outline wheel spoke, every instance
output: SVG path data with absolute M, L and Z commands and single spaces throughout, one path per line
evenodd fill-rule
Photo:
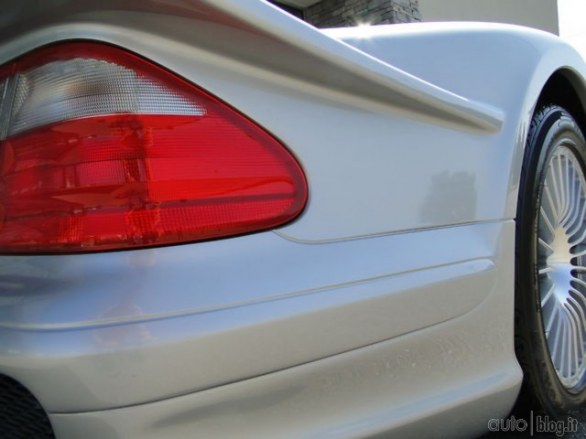
M 556 174 L 554 166 L 550 164 L 549 173 L 549 177 L 552 183 L 553 197 L 555 202 L 556 210 L 556 222 L 559 222 L 563 210 L 563 206 L 561 202 L 561 195 L 558 187 L 557 180 L 555 174 Z
M 578 354 L 579 358 L 583 358 L 584 354 L 584 323 L 586 319 L 584 312 L 579 305 L 573 298 L 569 297 L 567 307 L 571 315 L 575 325 L 575 330 L 577 338 L 577 344 L 579 347 L 580 353 Z
M 556 319 L 559 312 L 559 310 L 557 306 L 553 308 L 553 311 L 551 315 L 550 314 L 549 320 L 546 325 L 547 325 L 546 328 L 545 333 L 546 331 L 546 337 L 549 333 L 550 334 Z
M 543 220 L 544 223 L 552 235 L 552 236 L 555 235 L 555 230 L 548 216 L 545 211 L 545 210 L 542 205 L 540 211 L 540 215 Z
M 553 268 L 548 266 L 541 269 L 539 269 L 538 273 L 541 275 L 553 272 Z
M 548 201 L 551 210 L 555 217 L 553 221 L 557 222 L 559 219 L 559 212 L 557 208 L 557 203 L 554 202 L 553 199 L 549 186 L 546 181 L 544 185 L 544 192 Z
M 562 344 L 562 357 L 561 368 L 562 374 L 565 378 L 569 375 L 568 370 L 570 369 L 572 361 L 571 356 L 571 332 L 569 326 L 568 318 L 565 309 L 562 307 L 560 314 L 562 315 L 563 327 L 561 339 L 560 343 Z
M 566 304 L 565 308 L 566 310 L 569 322 L 569 326 L 571 337 L 571 356 L 574 370 L 578 370 L 580 363 L 581 356 L 581 352 L 583 348 L 581 341 L 582 337 L 582 329 L 580 323 L 580 319 L 576 312 L 570 304 Z M 570 375 L 572 372 L 570 369 Z
M 566 233 L 570 236 L 574 236 L 577 232 L 578 233 L 580 229 L 583 225 L 584 217 L 586 213 L 586 200 L 584 200 L 582 204 L 582 208 L 579 215 L 574 222 L 575 224 L 571 227 L 573 228 L 568 228 L 568 232 Z
M 579 238 L 572 240 L 569 241 L 570 246 L 574 246 L 578 244 L 583 242 L 586 237 L 586 226 L 582 231 L 579 236 Z M 567 233 L 569 234 L 567 235 L 574 236 L 577 232 L 576 230 L 576 233 L 572 234 Z
M 567 210 L 566 190 L 564 182 L 564 174 L 562 168 L 562 157 L 561 155 L 557 157 L 557 171 L 558 169 L 557 175 L 559 180 L 560 188 L 560 192 L 562 207 L 560 214 L 560 223 L 562 218 L 564 218 Z
M 575 192 L 573 186 L 573 178 L 572 180 L 573 169 L 571 167 L 569 159 L 566 157 L 564 158 L 565 170 L 564 174 L 565 178 L 565 182 L 564 182 L 566 190 L 567 204 L 567 208 L 566 213 L 564 218 L 568 218 L 575 208 L 575 204 L 574 200 Z M 562 223 L 564 222 L 562 219 Z
M 586 288 L 586 282 L 581 279 L 574 276 L 573 276 L 571 280 L 573 282 L 575 282 L 582 286 Z M 581 294 L 579 291 L 574 288 L 570 287 L 570 291 L 571 291 L 577 294 Z
M 549 289 L 546 294 L 542 297 L 541 302 L 541 306 L 544 307 L 544 306 L 554 294 L 555 290 L 555 285 L 556 284 L 552 283 Z
M 586 255 L 586 249 L 582 250 L 576 253 L 572 253 L 572 257 L 580 257 Z
M 556 317 L 557 315 L 556 324 L 557 322 L 553 346 L 553 353 L 552 351 L 554 362 L 557 358 L 557 363 L 560 371 L 563 375 L 563 357 L 564 359 L 563 339 L 562 335 L 563 329 L 563 317 L 558 307 L 557 309 Z M 560 350 L 560 343 L 561 345 L 561 353 Z M 559 340 L 562 339 L 562 342 Z
M 570 210 L 568 214 L 562 221 L 563 226 L 568 229 L 574 224 L 577 218 L 579 218 L 581 194 L 579 179 L 578 180 L 574 174 L 574 177 L 570 184 L 571 184 L 572 188 L 572 202 Z M 572 173 L 575 174 L 575 172 Z
M 542 238 L 538 238 L 538 240 L 539 244 L 546 248 L 549 252 L 553 253 L 554 251 L 552 247 L 546 242 Z

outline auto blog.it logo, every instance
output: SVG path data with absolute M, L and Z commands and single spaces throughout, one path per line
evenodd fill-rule
M 562 420 L 552 418 L 548 416 L 536 415 L 531 411 L 528 419 L 524 418 L 517 418 L 514 416 L 502 419 L 490 419 L 488 423 L 488 429 L 492 432 L 500 432 L 525 433 L 531 437 L 536 434 L 552 434 L 561 439 L 567 433 L 575 433 L 578 429 L 578 419 L 571 417 Z

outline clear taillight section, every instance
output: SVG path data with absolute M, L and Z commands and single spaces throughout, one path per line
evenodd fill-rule
M 306 182 L 300 166 L 282 144 L 253 122 L 206 92 L 142 58 L 117 48 L 95 43 L 68 43 L 38 50 L 0 69 L 0 253 L 80 252 L 131 248 L 189 242 L 253 232 L 279 226 L 295 218 L 305 206 L 307 195 Z

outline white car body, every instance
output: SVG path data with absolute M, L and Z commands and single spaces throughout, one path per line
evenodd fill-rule
M 213 0 L 171 1 L 27 2 L 4 4 L 0 27 L 0 64 L 50 42 L 81 39 L 109 42 L 150 59 L 226 101 L 283 141 L 300 162 L 308 181 L 310 199 L 301 217 L 282 228 L 240 237 L 151 249 L 76 255 L 0 256 L 0 374 L 10 376 L 27 387 L 47 411 L 57 439 L 350 437 L 468 437 L 486 431 L 488 419 L 505 417 L 515 402 L 523 376 L 514 352 L 513 330 L 515 211 L 527 129 L 541 93 L 555 74 L 567 79 L 583 109 L 586 102 L 586 65 L 576 50 L 552 35 L 519 27 L 487 24 L 420 24 L 320 31 L 261 1 Z

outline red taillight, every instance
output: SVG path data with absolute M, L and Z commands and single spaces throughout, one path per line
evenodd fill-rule
M 69 43 L 42 49 L 28 55 L 0 69 L 0 253 L 79 252 L 130 248 L 188 242 L 259 231 L 279 226 L 295 218 L 306 204 L 307 188 L 303 173 L 295 159 L 277 140 L 253 122 L 197 87 L 142 58 L 117 48 L 93 43 Z

